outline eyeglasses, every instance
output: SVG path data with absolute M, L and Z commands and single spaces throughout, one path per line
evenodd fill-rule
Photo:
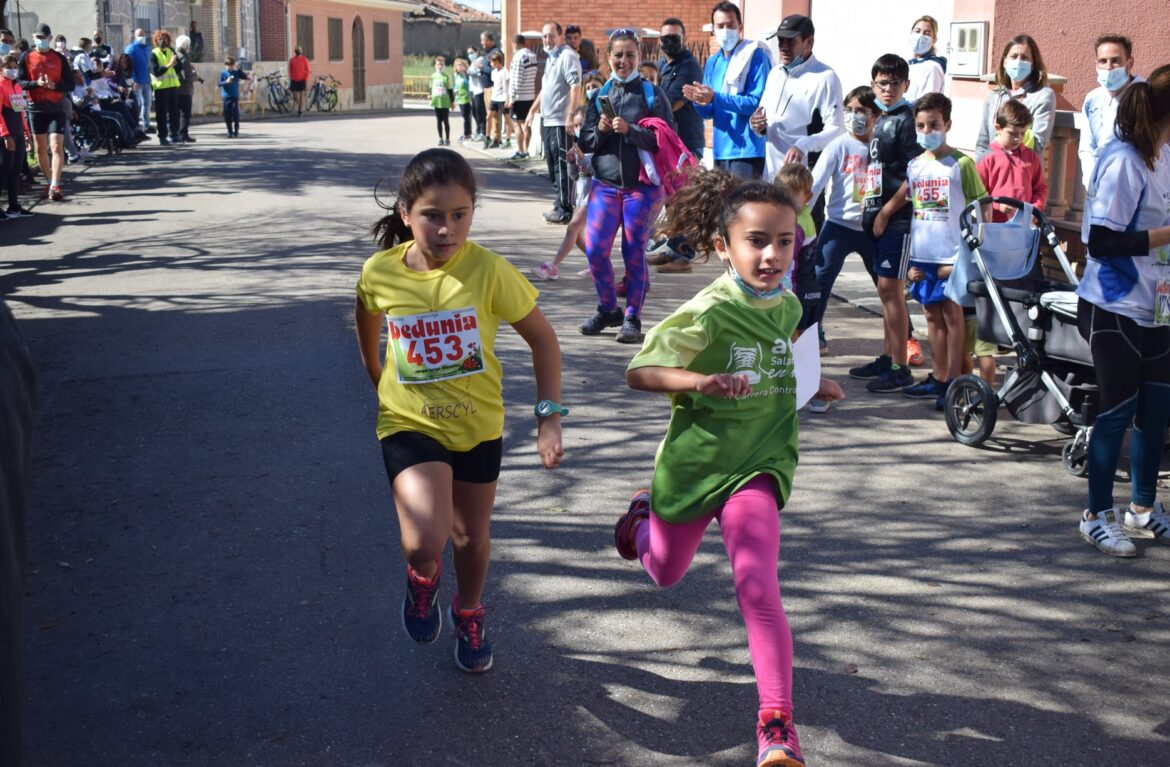
M 638 31 L 633 28 L 621 28 L 613 31 L 610 35 L 610 40 L 620 37 L 632 37 L 636 40 L 639 39 Z
M 896 80 L 873 81 L 873 86 L 884 91 L 890 91 L 902 85 L 904 81 L 894 79 Z

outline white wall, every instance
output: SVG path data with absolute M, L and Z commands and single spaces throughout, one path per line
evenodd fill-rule
M 935 48 L 940 55 L 947 56 L 950 23 L 954 21 L 953 0 L 811 0 L 811 17 L 816 28 L 814 51 L 818 58 L 833 68 L 840 77 L 844 92 L 871 81 L 870 68 L 877 58 L 886 53 L 894 53 L 908 59 L 912 53 L 907 50 L 911 24 L 922 15 L 932 15 L 939 23 L 939 41 Z M 953 105 L 951 145 L 973 151 L 983 102 L 972 99 L 956 99 Z

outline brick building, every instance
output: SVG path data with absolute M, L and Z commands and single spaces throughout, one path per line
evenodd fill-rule
M 21 0 L 8 3 L 4 26 L 13 30 L 18 38 L 31 39 L 35 28 L 43 23 L 48 24 L 55 34 L 63 34 L 72 46 L 80 37 L 91 37 L 93 32 L 100 29 L 103 33 L 106 43 L 119 50 L 129 43 L 135 28 L 140 27 L 150 31 L 161 28 L 175 31 L 187 28 L 193 16 L 190 0 Z
M 340 100 L 342 109 L 367 109 L 400 108 L 402 104 L 403 13 L 417 10 L 421 4 L 404 0 L 259 0 L 260 51 L 265 61 L 287 61 L 296 46 L 302 46 L 314 76 L 331 75 L 341 81 Z

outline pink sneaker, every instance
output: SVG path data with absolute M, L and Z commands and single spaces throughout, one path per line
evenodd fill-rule
M 756 728 L 759 749 L 757 767 L 805 767 L 795 727 L 792 723 L 790 714 L 777 710 L 761 710 Z
M 633 560 L 637 558 L 637 552 L 635 534 L 638 524 L 648 518 L 650 513 L 650 494 L 648 489 L 641 489 L 635 493 L 631 500 L 628 510 L 616 523 L 614 535 L 615 547 L 621 557 L 627 560 Z
M 545 281 L 558 279 L 559 271 L 558 267 L 551 262 L 545 262 L 538 265 L 532 269 L 533 273 L 540 279 Z

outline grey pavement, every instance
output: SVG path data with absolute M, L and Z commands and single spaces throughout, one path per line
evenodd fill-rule
M 561 335 L 565 361 L 566 465 L 548 473 L 535 460 L 530 358 L 515 332 L 499 335 L 509 415 L 487 594 L 496 667 L 479 678 L 457 671 L 447 630 L 435 646 L 414 646 L 400 628 L 403 570 L 390 494 L 374 433 L 375 397 L 357 359 L 352 320 L 352 287 L 371 246 L 375 184 L 433 141 L 433 117 L 411 111 L 399 115 L 246 121 L 237 141 L 200 126 L 194 148 L 143 148 L 68 183 L 69 202 L 41 205 L 31 220 L 1 223 L 0 287 L 21 322 L 40 371 L 42 404 L 36 448 L 27 609 L 27 724 L 31 765 L 751 765 L 756 693 L 726 558 L 714 527 L 683 582 L 665 591 L 612 551 L 612 525 L 633 490 L 646 484 L 668 414 L 665 398 L 627 391 L 621 373 L 633 350 L 574 330 L 596 301 L 576 253 L 557 282 L 541 284 L 541 305 Z M 1063 472 L 1055 430 L 1002 420 L 984 450 L 957 445 L 928 403 L 868 394 L 843 371 L 873 356 L 881 338 L 877 318 L 844 302 L 830 308 L 827 372 L 842 381 L 849 399 L 826 414 L 802 419 L 802 460 L 783 522 L 781 579 L 795 639 L 795 713 L 809 765 L 1166 765 L 1170 735 L 1166 655 L 1170 642 L 1170 548 L 1142 542 L 1136 561 L 1114 561 L 1079 541 L 1076 524 L 1086 485 Z M 563 230 L 539 221 L 552 193 L 548 182 L 468 150 L 484 186 L 472 236 L 527 269 L 552 255 Z M 654 323 L 719 273 L 708 263 L 691 274 L 656 277 L 644 317 Z

